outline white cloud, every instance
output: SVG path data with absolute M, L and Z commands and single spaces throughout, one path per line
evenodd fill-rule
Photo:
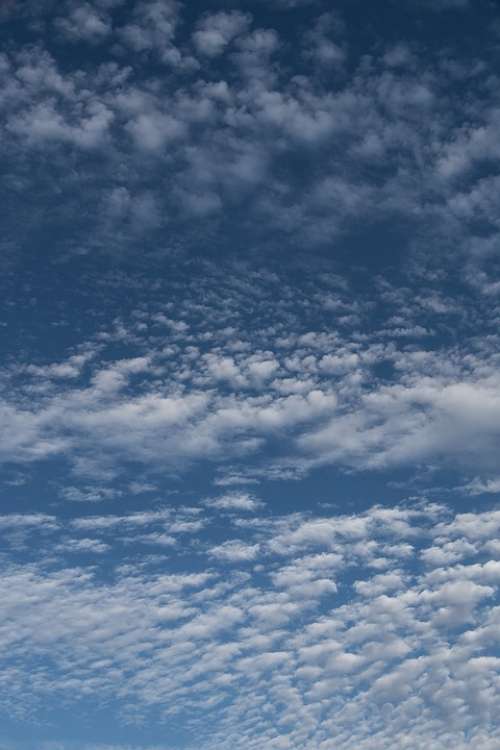
M 500 478 L 496 478 L 484 479 L 476 478 L 463 487 L 462 489 L 471 495 L 492 494 L 500 493 Z
M 120 694 L 133 701 L 137 716 L 175 716 L 180 727 L 189 715 L 190 732 L 203 749 L 248 747 L 248 743 L 268 747 L 365 749 L 392 746 L 467 748 L 464 732 L 481 744 L 485 730 L 496 739 L 491 723 L 500 688 L 497 659 L 499 562 L 485 559 L 485 543 L 498 537 L 489 512 L 455 515 L 447 508 L 423 504 L 418 508 L 375 507 L 357 515 L 316 518 L 293 514 L 263 518 L 244 540 L 229 535 L 217 548 L 197 543 L 199 560 L 193 572 L 180 547 L 175 552 L 180 571 L 174 575 L 154 572 L 153 561 L 136 550 L 133 565 L 123 564 L 101 580 L 95 568 L 95 553 L 116 555 L 117 537 L 100 542 L 99 524 L 93 524 L 93 537 L 68 537 L 62 520 L 57 544 L 37 544 L 39 560 L 24 566 L 9 563 L 0 576 L 2 600 L 6 617 L 0 641 L 18 667 L 10 673 L 8 694 L 0 687 L 1 705 L 20 695 L 27 708 L 42 695 L 54 699 L 72 686 L 71 700 L 88 699 L 88 690 L 100 698 Z M 434 559 L 432 569 L 419 567 L 418 555 L 447 545 L 464 529 L 464 522 L 481 530 L 482 548 L 471 549 L 468 563 Z M 294 532 L 327 523 L 336 532 L 333 552 L 310 552 L 310 545 L 324 546 L 326 537 Z M 54 553 L 91 553 L 91 567 L 54 568 Z M 381 573 L 369 567 L 377 548 L 393 558 L 394 569 Z M 410 537 L 417 542 L 402 558 L 396 551 Z M 83 517 L 73 528 L 90 529 Z M 141 523 L 132 534 L 140 541 Z M 295 544 L 282 545 L 291 533 Z M 34 680 L 33 659 L 39 665 Z
M 232 40 L 246 31 L 251 23 L 251 15 L 235 11 L 230 12 L 221 12 L 206 16 L 197 24 L 197 28 L 193 35 L 193 39 L 195 46 L 199 52 L 210 57 L 214 57 L 221 54 Z
M 210 552 L 212 556 L 221 560 L 225 560 L 235 562 L 251 561 L 257 559 L 259 552 L 259 545 L 249 545 L 239 541 L 230 541 L 212 548 Z
M 126 127 L 138 147 L 146 150 L 157 151 L 171 141 L 179 138 L 183 136 L 185 132 L 185 125 L 181 122 L 170 115 L 155 112 L 139 114 L 136 118 L 128 123 Z
M 72 41 L 86 41 L 92 43 L 100 42 L 108 36 L 111 32 L 111 23 L 109 17 L 104 13 L 99 11 L 94 7 L 88 3 L 73 3 L 69 5 L 68 12 L 63 16 L 56 18 L 54 24 L 57 30 L 68 39 Z
M 232 492 L 219 497 L 207 500 L 207 505 L 218 510 L 239 511 L 255 511 L 263 507 L 263 502 L 260 500 L 245 492 Z
M 60 3 L 26 1 L 0 12 L 13 20 L 0 61 L 1 150 L 5 173 L 3 247 L 9 251 L 3 282 L 1 325 L 15 342 L 31 310 L 37 325 L 0 367 L 0 452 L 10 513 L 1 516 L 0 598 L 2 602 L 0 710 L 25 723 L 52 706 L 109 706 L 110 721 L 176 729 L 201 750 L 428 750 L 498 748 L 500 513 L 489 505 L 478 511 L 470 498 L 489 504 L 500 490 L 497 474 L 500 426 L 497 254 L 500 120 L 495 93 L 495 44 L 459 48 L 445 17 L 421 19 L 403 46 L 388 38 L 366 47 L 363 18 L 347 23 L 314 3 L 273 0 L 271 10 L 205 12 L 174 0 L 70 0 Z M 377 471 L 384 481 L 402 469 L 390 490 L 467 499 L 467 513 L 424 501 L 334 512 L 346 497 L 365 492 L 355 473 Z M 15 252 L 27 239 L 41 245 L 50 273 L 49 286 L 29 273 L 25 285 L 12 284 Z M 467 9 L 467 0 L 410 1 L 419 10 Z M 379 274 L 397 253 L 404 259 L 393 273 Z M 319 467 L 315 482 L 305 483 L 300 503 L 298 482 Z M 424 45 L 420 33 L 433 19 L 438 24 Z M 428 488 L 452 471 L 452 487 Z M 74 750 L 126 750 L 81 743 Z M 257 497 L 241 488 L 261 483 Z M 27 35 L 12 39 L 20 20 Z M 25 485 L 14 478 L 21 463 Z
M 198 460 L 225 461 L 229 467 L 223 471 L 219 462 L 216 481 L 239 485 L 267 478 L 297 478 L 322 465 L 381 471 L 400 466 L 457 467 L 465 473 L 460 490 L 463 494 L 494 493 L 500 407 L 498 370 L 492 341 L 470 355 L 467 340 L 460 346 L 443 345 L 433 338 L 410 343 L 387 341 L 383 325 L 376 333 L 360 335 L 348 325 L 330 326 L 328 335 L 320 329 L 333 312 L 346 309 L 347 292 L 330 293 L 328 309 L 316 281 L 310 299 L 274 306 L 273 295 L 288 281 L 286 275 L 271 281 L 255 307 L 266 314 L 267 328 L 254 330 L 245 323 L 231 328 L 217 322 L 227 301 L 212 294 L 212 310 L 201 325 L 189 312 L 196 309 L 196 294 L 187 294 L 178 315 L 160 305 L 147 316 L 121 321 L 119 329 L 103 331 L 57 362 L 21 362 L 4 372 L 3 424 L 7 426 L 0 449 L 3 461 L 32 462 L 59 455 L 67 458 L 78 474 L 87 476 L 87 490 L 78 485 L 76 493 L 82 499 L 104 484 L 131 457 L 149 469 L 180 470 Z M 356 315 L 366 321 L 374 304 L 385 304 L 388 318 L 409 323 L 430 315 L 439 306 L 437 329 L 444 330 L 458 311 L 435 295 L 429 308 L 422 293 L 404 305 L 404 290 L 382 286 L 380 291 L 356 301 Z M 313 309 L 318 316 L 318 330 L 296 331 L 286 322 L 292 313 Z M 114 358 L 110 350 L 115 337 L 128 342 L 128 357 Z M 234 309 L 244 309 L 245 285 L 230 300 Z M 225 283 L 241 284 L 237 276 L 225 275 Z M 272 446 L 273 460 L 266 460 L 266 449 Z M 388 368 L 389 377 L 379 377 L 380 368 Z
M 235 221 L 245 212 L 244 231 L 276 231 L 296 240 L 323 244 L 351 229 L 361 216 L 365 222 L 399 220 L 417 223 L 436 240 L 452 236 L 467 255 L 477 217 L 498 223 L 496 206 L 489 197 L 488 182 L 497 178 L 476 174 L 475 166 L 498 162 L 496 105 L 473 84 L 475 119 L 470 119 L 454 83 L 460 78 L 487 81 L 488 60 L 479 59 L 462 66 L 452 50 L 445 60 L 409 39 L 406 50 L 392 42 L 371 52 L 370 61 L 346 43 L 351 33 L 335 14 L 312 9 L 309 31 L 297 30 L 305 56 L 297 54 L 291 66 L 286 34 L 280 28 L 258 27 L 246 13 L 233 10 L 191 16 L 174 0 L 144 0 L 114 8 L 116 2 L 72 2 L 39 14 L 56 23 L 65 40 L 100 41 L 99 54 L 80 65 L 78 55 L 68 58 L 56 47 L 53 57 L 42 47 L 19 46 L 3 55 L 0 70 L 0 101 L 6 110 L 5 154 L 23 153 L 28 158 L 33 149 L 52 149 L 62 210 L 71 213 L 85 173 L 87 209 L 94 219 L 101 218 L 104 195 L 139 195 L 147 185 L 158 221 L 145 221 L 142 231 L 148 233 L 170 218 L 176 224 L 188 216 L 202 224 L 219 215 Z M 90 243 L 93 247 L 123 249 L 134 243 L 119 214 L 108 212 L 106 220 L 92 223 Z M 64 173 L 66 149 L 98 150 L 102 158 L 99 181 L 83 169 Z M 307 180 L 296 181 L 292 155 L 307 147 Z M 230 49 L 231 75 L 216 69 L 221 53 Z M 22 184 L 18 158 L 9 161 L 13 184 Z M 160 76 L 152 61 L 168 67 L 168 74 Z M 75 244 L 86 244 L 74 222 Z M 32 174 L 33 194 L 41 198 Z M 131 150 L 129 136 L 139 148 Z M 349 51 L 349 74 L 344 70 Z M 35 211 L 29 221 L 38 221 Z
M 99 540 L 90 538 L 83 538 L 79 539 L 65 539 L 54 547 L 54 551 L 62 553 L 91 554 L 102 554 L 109 551 L 111 549 L 109 545 Z

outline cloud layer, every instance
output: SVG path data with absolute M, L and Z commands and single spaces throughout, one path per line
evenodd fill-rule
M 301 514 L 249 516 L 232 515 L 217 546 L 204 531 L 219 524 L 218 516 L 196 508 L 128 514 L 78 517 L 68 522 L 56 517 L 1 516 L 0 525 L 14 556 L 4 558 L 0 583 L 5 616 L 0 639 L 5 666 L 0 693 L 3 707 L 19 716 L 27 716 L 48 697 L 69 707 L 90 693 L 100 702 L 119 698 L 121 721 L 157 718 L 168 735 L 171 724 L 184 726 L 196 746 L 206 748 L 387 748 L 494 747 L 498 740 L 495 721 L 499 687 L 498 660 L 499 512 L 490 511 L 455 514 L 446 507 L 423 502 L 409 507 L 376 507 L 353 515 Z M 14 559 L 22 539 L 33 544 L 32 563 L 20 566 Z M 109 555 L 114 564 L 112 575 L 104 579 L 95 571 L 96 558 Z M 178 573 L 164 572 L 166 558 Z M 172 538 L 165 548 L 163 536 Z
M 298 477 L 319 466 L 335 466 L 344 470 L 385 471 L 400 467 L 449 468 L 464 473 L 463 484 L 471 494 L 495 490 L 499 429 L 499 375 L 496 332 L 477 340 L 477 326 L 490 327 L 491 303 L 476 294 L 461 304 L 431 282 L 412 300 L 407 298 L 408 289 L 380 279 L 377 292 L 369 292 L 363 285 L 355 291 L 348 279 L 336 274 L 319 277 L 313 272 L 300 283 L 287 272 L 252 271 L 257 292 L 239 270 L 203 263 L 200 269 L 191 265 L 185 278 L 158 286 L 147 307 L 138 307 L 89 335 L 59 362 L 16 360 L 3 370 L 2 420 L 6 428 L 0 447 L 2 461 L 26 466 L 61 456 L 79 476 L 117 475 L 130 459 L 147 470 L 182 470 L 207 460 L 229 478 L 235 466 L 241 465 L 247 478 L 289 471 Z M 154 287 L 147 281 L 141 294 Z
M 360 0 L 290 0 L 184 3 L 173 0 L 22 0 L 0 3 L 0 133 L 2 236 L 0 243 L 0 537 L 0 749 L 9 750 L 490 750 L 500 747 L 499 704 L 500 449 L 499 229 L 500 135 L 498 18 L 489 0 L 388 1 L 383 12 Z
M 498 181 L 498 104 L 495 83 L 495 29 L 477 50 L 456 49 L 456 37 L 447 35 L 441 47 L 418 35 L 404 43 L 369 37 L 360 51 L 356 28 L 336 14 L 311 5 L 300 23 L 290 25 L 286 12 L 276 15 L 274 27 L 258 11 L 207 9 L 187 21 L 187 8 L 173 0 L 143 0 L 134 3 L 69 1 L 58 5 L 19 5 L 31 14 L 31 39 L 10 45 L 1 57 L 2 155 L 6 163 L 5 201 L 22 207 L 24 229 L 14 225 L 7 246 L 32 247 L 34 229 L 47 233 L 58 252 L 83 254 L 99 250 L 127 255 L 138 243 L 199 249 L 200 232 L 225 248 L 233 246 L 237 235 L 266 246 L 286 242 L 314 247 L 353 240 L 363 224 L 369 233 L 383 230 L 383 242 L 409 251 L 416 243 L 423 252 L 430 243 L 444 251 L 490 256 L 499 220 L 493 194 Z M 424 4 L 408 4 L 407 13 L 420 13 L 423 24 L 436 24 L 436 14 L 426 14 Z M 4 25 L 15 34 L 16 7 Z M 454 14 L 466 3 L 440 3 Z M 480 3 L 479 16 L 488 26 L 488 9 Z

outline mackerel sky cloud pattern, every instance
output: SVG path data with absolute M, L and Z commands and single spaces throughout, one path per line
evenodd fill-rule
M 450 750 L 496 750 L 500 745 L 500 470 L 499 239 L 500 135 L 500 16 L 490 0 L 343 1 L 300 0 L 181 2 L 174 0 L 13 0 L 0 4 L 1 251 L 0 360 L 0 750 Z

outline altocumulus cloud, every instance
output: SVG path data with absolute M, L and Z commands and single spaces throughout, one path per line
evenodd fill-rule
M 284 0 L 192 4 L 171 0 L 20 0 L 1 3 L 0 110 L 1 206 L 0 361 L 0 601 L 0 745 L 3 750 L 494 750 L 499 747 L 500 493 L 499 186 L 498 20 L 488 0 L 388 1 L 382 11 L 363 1 Z
M 1 403 L 5 431 L 0 441 L 0 453 L 6 461 L 28 464 L 60 456 L 68 460 L 78 475 L 113 468 L 133 458 L 144 466 L 188 465 L 201 459 L 215 462 L 221 470 L 251 456 L 264 472 L 288 467 L 301 474 L 323 464 L 364 470 L 430 464 L 457 465 L 470 474 L 468 493 L 495 492 L 500 410 L 497 338 L 493 333 L 480 342 L 460 319 L 472 313 L 488 329 L 490 304 L 475 296 L 460 306 L 429 286 L 420 298 L 400 305 L 405 289 L 384 286 L 378 293 L 355 293 L 348 287 L 329 288 L 329 277 L 319 281 L 313 276 L 300 285 L 285 274 L 268 279 L 249 303 L 250 287 L 240 287 L 239 275 L 233 277 L 234 288 L 211 293 L 210 308 L 195 301 L 204 288 L 219 281 L 216 269 L 208 282 L 192 270 L 189 281 L 182 284 L 175 318 L 163 312 L 175 303 L 162 301 L 163 294 L 178 294 L 167 285 L 150 312 L 137 307 L 126 319 L 91 334 L 64 359 L 56 362 L 13 362 L 3 371 L 4 393 Z M 65 492 L 66 499 L 102 499 L 121 496 L 119 489 L 98 490 L 69 487 Z M 213 501 L 216 508 L 257 508 L 250 496 L 236 492 Z M 462 325 L 462 341 L 447 338 L 449 325 Z M 226 306 L 231 305 L 238 327 L 225 325 Z M 294 296 L 274 302 L 273 293 L 294 288 Z M 126 347 L 127 357 L 112 356 L 118 342 Z M 472 476 L 477 466 L 486 473 L 484 480 Z M 382 316 L 376 329 L 371 323 L 375 311 Z M 251 318 L 239 307 L 251 304 Z
M 272 17 L 261 18 L 261 8 L 223 10 L 207 7 L 194 14 L 175 0 L 144 0 L 136 2 L 74 2 L 60 4 L 20 2 L 5 6 L 3 22 L 15 40 L 2 54 L 0 70 L 2 121 L 2 155 L 7 173 L 4 196 L 8 205 L 20 204 L 26 226 L 19 232 L 19 223 L 6 226 L 9 248 L 31 246 L 34 229 L 49 232 L 53 242 L 79 254 L 94 251 L 134 252 L 138 241 L 152 247 L 165 243 L 165 230 L 183 247 L 197 246 L 199 232 L 219 232 L 217 242 L 232 244 L 234 232 L 261 243 L 324 244 L 350 233 L 361 217 L 367 228 L 405 223 L 424 249 L 430 241 L 444 248 L 488 254 L 488 239 L 475 223 L 479 218 L 490 233 L 499 224 L 496 203 L 490 199 L 498 172 L 498 104 L 493 89 L 495 31 L 480 48 L 466 53 L 447 37 L 449 52 L 430 43 L 430 34 L 401 44 L 373 37 L 360 51 L 355 25 L 315 3 L 303 7 L 304 19 L 289 23 L 295 4 L 278 4 Z M 401 13 L 420 13 L 426 29 L 440 20 L 444 34 L 450 17 L 458 24 L 468 3 L 444 0 L 440 3 L 406 3 Z M 482 3 L 477 22 L 478 37 L 491 19 Z M 26 25 L 28 37 L 21 40 L 16 35 L 19 22 Z M 394 26 L 402 19 L 394 9 Z
M 390 742 L 396 747 L 470 747 L 470 738 L 481 747 L 493 747 L 498 740 L 494 727 L 498 690 L 498 588 L 500 581 L 500 552 L 496 541 L 500 524 L 499 512 L 455 514 L 437 504 L 421 503 L 405 507 L 373 507 L 349 516 L 294 514 L 257 517 L 247 530 L 245 546 L 234 536 L 243 530 L 232 524 L 225 528 L 226 541 L 216 549 L 195 531 L 177 552 L 181 566 L 188 544 L 197 568 L 166 574 L 160 561 L 149 556 L 141 533 L 174 525 L 175 520 L 169 512 L 112 518 L 117 534 L 96 515 L 53 526 L 51 519 L 40 519 L 37 527 L 21 516 L 2 516 L 2 531 L 14 525 L 29 529 L 36 553 L 28 566 L 15 562 L 16 541 L 4 562 L 1 583 L 5 620 L 0 640 L 5 662 L 1 704 L 22 719 L 44 695 L 68 708 L 92 691 L 105 700 L 119 688 L 124 722 L 161 715 L 166 729 L 171 721 L 185 721 L 206 747 L 383 748 Z M 111 579 L 100 579 L 93 564 L 97 553 L 119 562 Z M 135 536 L 134 566 L 124 563 L 124 531 Z M 35 542 L 41 532 L 51 533 L 51 554 Z M 69 565 L 75 546 L 86 553 L 88 562 Z M 212 513 L 203 511 L 206 525 L 217 523 Z

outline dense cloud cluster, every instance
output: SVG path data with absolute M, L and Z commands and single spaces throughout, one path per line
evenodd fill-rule
M 305 514 L 272 515 L 225 505 L 223 495 L 218 506 L 166 508 L 124 515 L 84 516 L 65 521 L 55 516 L 1 515 L 0 531 L 13 547 L 13 559 L 4 558 L 0 583 L 4 614 L 0 643 L 5 667 L 0 688 L 2 706 L 22 718 L 48 696 L 67 707 L 91 693 L 104 703 L 119 696 L 122 722 L 160 718 L 166 735 L 179 721 L 188 727 L 193 747 L 326 750 L 336 748 L 434 748 L 496 747 L 499 740 L 496 716 L 500 688 L 498 650 L 500 562 L 499 511 L 454 514 L 446 507 L 424 502 L 400 508 L 376 506 L 353 515 Z M 21 566 L 14 560 L 16 550 L 42 536 L 32 561 Z M 96 558 L 110 555 L 114 572 L 104 580 L 95 573 Z M 220 527 L 219 513 L 226 513 L 223 538 L 214 546 L 211 527 Z M 165 559 L 179 571 L 165 573 Z M 183 563 L 188 550 L 194 559 Z
M 500 418 L 498 339 L 489 301 L 475 295 L 464 306 L 435 286 L 421 287 L 419 296 L 410 301 L 407 290 L 380 278 L 377 292 L 354 292 L 347 279 L 335 274 L 310 275 L 301 284 L 288 273 L 244 272 L 204 263 L 200 270 L 191 265 L 188 276 L 176 288 L 166 283 L 151 301 L 95 331 L 60 362 L 16 360 L 3 369 L 2 421 L 6 428 L 0 441 L 1 459 L 24 465 L 63 456 L 78 476 L 115 476 L 125 462 L 136 460 L 147 474 L 148 469 L 186 467 L 205 459 L 218 466 L 221 482 L 239 464 L 247 478 L 287 474 L 299 477 L 322 464 L 360 470 L 442 465 L 462 469 L 464 489 L 470 494 L 494 492 L 498 482 L 497 462 Z M 490 334 L 479 341 L 475 333 L 479 325 Z M 127 355 L 116 357 L 117 346 Z M 148 295 L 149 281 L 141 295 Z
M 281 237 L 307 247 L 342 241 L 361 225 L 395 231 L 398 245 L 428 250 L 429 241 L 443 249 L 490 256 L 498 228 L 498 212 L 494 196 L 498 182 L 499 124 L 494 32 L 479 54 L 462 55 L 452 47 L 428 49 L 420 39 L 382 43 L 375 37 L 360 55 L 354 30 L 338 14 L 312 5 L 303 20 L 291 27 L 284 9 L 265 24 L 258 10 L 208 9 L 193 18 L 177 0 L 142 0 L 133 3 L 71 1 L 31 8 L 28 39 L 5 49 L 0 62 L 0 104 L 2 115 L 2 157 L 9 166 L 4 199 L 23 213 L 25 228 L 15 226 L 6 247 L 32 244 L 33 230 L 43 230 L 51 246 L 68 253 L 88 253 L 97 249 L 136 252 L 138 241 L 153 247 L 199 247 L 200 231 L 209 232 L 215 243 L 229 246 L 252 237 L 267 246 L 279 244 Z M 4 22 L 8 31 L 18 18 L 14 9 Z M 408 10 L 423 12 L 418 3 L 407 3 Z M 395 243 L 387 232 L 381 241 Z M 446 2 L 442 8 L 467 4 Z M 397 228 L 406 226 L 406 238 Z
M 48 485 L 52 502 L 0 515 L 5 552 L 1 560 L 0 591 L 6 617 L 0 632 L 5 667 L 0 682 L 0 709 L 26 724 L 56 704 L 71 712 L 91 698 L 95 706 L 109 705 L 120 725 L 151 725 L 170 740 L 153 749 L 214 748 L 317 750 L 367 748 L 494 748 L 499 739 L 495 715 L 499 689 L 497 652 L 500 515 L 494 507 L 461 512 L 424 498 L 345 511 L 337 490 L 320 505 L 307 480 L 318 466 L 353 474 L 406 468 L 423 476 L 424 494 L 476 502 L 498 494 L 498 340 L 490 300 L 478 293 L 461 302 L 430 280 L 416 294 L 384 277 L 371 287 L 333 272 L 303 274 L 202 262 L 171 280 L 100 278 L 105 297 L 114 283 L 136 285 L 139 301 L 125 316 L 109 314 L 61 359 L 13 356 L 2 369 L 2 460 L 6 468 L 4 496 L 30 486 L 30 474 L 53 461 Z M 306 497 L 301 509 L 277 510 L 263 488 L 292 479 Z M 175 475 L 188 474 L 200 465 L 212 467 L 202 493 L 189 501 L 176 491 Z M 451 483 L 435 488 L 436 471 L 443 467 L 453 472 Z M 111 750 L 108 746 L 79 743 L 74 750 Z M 68 750 L 66 741 L 45 743 L 44 750 Z

